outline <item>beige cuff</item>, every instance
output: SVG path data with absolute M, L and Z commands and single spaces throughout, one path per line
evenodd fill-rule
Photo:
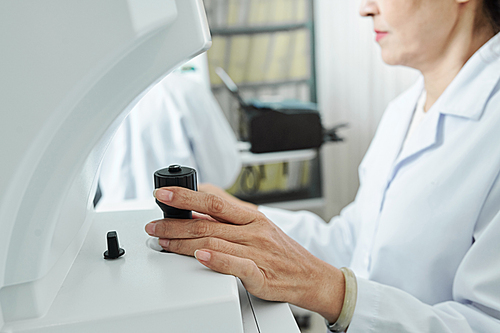
M 340 269 L 344 275 L 345 279 L 345 292 L 342 310 L 336 322 L 332 324 L 325 320 L 327 326 L 330 332 L 345 332 L 351 322 L 356 304 L 357 296 L 357 283 L 356 278 L 353 272 L 349 268 L 343 267 Z

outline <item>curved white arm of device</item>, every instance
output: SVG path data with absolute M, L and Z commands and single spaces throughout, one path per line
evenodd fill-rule
M 96 174 L 105 149 L 116 128 L 143 92 L 177 66 L 207 49 L 211 42 L 202 0 L 121 0 L 111 1 L 91 0 L 81 1 L 56 0 L 48 1 L 1 1 L 0 6 L 0 40 L 2 59 L 0 63 L 0 90 L 2 94 L 2 112 L 0 116 L 0 149 L 2 161 L 0 167 L 0 327 L 7 322 L 43 316 L 56 295 L 81 247 L 93 219 L 92 199 L 97 183 Z

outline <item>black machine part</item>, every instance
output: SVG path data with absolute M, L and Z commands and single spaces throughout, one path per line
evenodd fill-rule
M 260 153 L 319 148 L 325 143 L 330 142 L 339 142 L 345 140 L 337 134 L 340 129 L 349 126 L 345 122 L 328 129 L 324 129 L 322 125 L 320 114 L 317 110 L 305 109 L 286 109 L 276 110 L 268 108 L 259 108 L 251 106 L 247 106 L 241 109 L 244 111 L 244 138 L 251 143 L 250 151 L 253 153 Z
M 166 168 L 159 170 L 154 173 L 154 177 L 155 189 L 171 186 L 175 186 L 182 187 L 197 191 L 197 178 L 195 169 L 174 164 Z M 164 218 L 192 219 L 192 211 L 179 209 L 164 204 L 156 200 L 156 202 L 160 207 L 164 214 Z
M 240 94 L 239 88 L 224 70 L 219 67 L 216 72 L 232 95 L 238 100 L 242 114 L 239 129 L 240 140 L 247 141 L 251 144 L 250 152 L 255 153 L 262 153 L 305 149 L 318 148 L 327 142 L 337 142 L 345 140 L 336 134 L 338 130 L 348 125 L 340 124 L 328 129 L 323 128 L 320 114 L 315 103 L 292 104 L 282 103 L 281 107 L 276 108 L 265 103 L 246 102 Z
M 329 129 L 324 129 L 323 132 L 324 139 L 324 143 L 329 142 L 339 142 L 344 141 L 343 137 L 338 136 L 337 131 L 343 128 L 348 128 L 350 124 L 346 123 L 340 123 L 342 124 L 338 124 L 333 127 Z
M 107 234 L 107 251 L 104 252 L 104 258 L 107 259 L 111 260 L 116 259 L 124 255 L 125 254 L 125 250 L 119 246 L 118 236 L 116 231 L 109 231 Z
M 250 151 L 254 153 L 259 153 L 318 148 L 323 144 L 323 131 L 320 116 L 317 111 L 307 110 L 295 110 L 291 109 L 283 110 L 276 110 L 265 108 L 256 108 L 248 107 L 244 109 L 247 115 L 247 127 L 248 139 L 251 143 L 251 147 Z

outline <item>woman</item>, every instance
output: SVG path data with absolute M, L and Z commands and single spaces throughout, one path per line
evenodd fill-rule
M 256 208 L 223 194 L 194 193 L 180 188 L 160 189 L 155 194 L 157 199 L 169 205 L 206 214 L 190 221 L 160 220 L 146 225 L 146 232 L 160 238 L 160 243 L 167 251 L 196 256 L 201 263 L 215 271 L 238 276 L 249 292 L 264 299 L 288 302 L 319 313 L 327 319 L 331 331 L 368 332 L 500 332 L 500 33 L 500 0 L 363 0 L 360 15 L 372 17 L 384 61 L 390 64 L 410 66 L 419 70 L 423 75 L 413 87 L 390 104 L 380 124 L 376 135 L 359 169 L 360 187 L 355 200 L 327 225 L 308 212 L 294 213 L 263 207 Z

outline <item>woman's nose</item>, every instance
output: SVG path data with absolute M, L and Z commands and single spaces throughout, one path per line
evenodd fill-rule
M 377 4 L 375 0 L 362 0 L 361 5 L 359 10 L 359 14 L 364 17 L 371 16 L 378 14 L 378 8 Z

